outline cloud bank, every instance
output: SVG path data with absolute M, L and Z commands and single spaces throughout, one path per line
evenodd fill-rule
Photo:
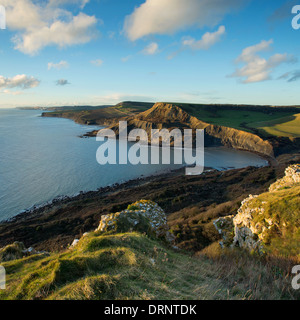
M 215 26 L 222 20 L 225 15 L 239 8 L 244 4 L 248 2 L 247 0 L 179 0 L 147 0 L 142 5 L 136 8 L 132 14 L 126 17 L 124 25 L 124 31 L 128 38 L 133 41 L 149 35 L 158 34 L 172 34 L 176 32 L 192 26 L 202 27 L 207 26 Z
M 39 80 L 33 77 L 30 77 L 24 74 L 20 75 L 17 75 L 11 78 L 7 78 L 3 76 L 0 76 L 0 89 L 7 89 L 18 88 L 23 90 L 32 88 L 36 87 L 40 84 Z
M 284 63 L 292 63 L 296 61 L 295 57 L 291 55 L 286 54 L 276 54 L 266 59 L 258 55 L 259 52 L 265 52 L 270 50 L 274 40 L 265 41 L 263 40 L 258 44 L 248 47 L 243 50 L 241 55 L 237 58 L 236 62 L 237 64 L 241 63 L 245 65 L 241 68 L 237 68 L 235 72 L 230 76 L 239 78 L 244 83 L 252 83 L 264 81 L 271 79 L 271 74 L 275 68 Z
M 2 0 L 3 4 L 6 8 L 7 28 L 17 32 L 12 39 L 16 49 L 26 54 L 32 55 L 36 54 L 46 46 L 54 45 L 61 48 L 73 45 L 88 43 L 93 37 L 94 33 L 92 32 L 97 22 L 97 18 L 85 14 L 81 12 L 75 16 L 69 11 L 62 7 L 69 4 L 77 5 L 81 9 L 88 1 L 79 0 L 50 0 L 47 2 L 39 2 L 31 0 Z

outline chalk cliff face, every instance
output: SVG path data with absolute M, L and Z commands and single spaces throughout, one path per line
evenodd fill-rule
M 205 129 L 205 146 L 222 145 L 238 149 L 260 153 L 271 157 L 274 156 L 272 145 L 267 141 L 265 141 L 256 135 L 235 129 L 226 127 L 209 124 L 200 120 L 195 117 L 191 116 L 186 112 L 174 104 L 160 103 L 156 103 L 152 108 L 135 116 L 122 118 L 122 120 L 127 121 L 129 130 L 136 128 L 144 129 L 147 133 L 149 138 L 151 137 L 151 129 L 161 129 L 165 128 L 170 130 L 175 128 L 184 129 Z M 118 123 L 114 123 L 110 128 L 118 134 L 119 132 Z

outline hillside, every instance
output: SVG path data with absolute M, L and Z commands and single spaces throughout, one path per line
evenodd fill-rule
M 261 253 L 267 252 L 273 254 L 286 257 L 295 257 L 300 258 L 300 165 L 292 165 L 287 168 L 285 172 L 285 176 L 271 185 L 268 192 L 257 195 L 251 195 L 243 201 L 236 216 L 229 216 L 221 218 L 215 221 L 215 225 L 223 237 L 222 245 L 233 247 L 238 246 L 245 249 L 257 251 Z
M 32 249 L 24 250 L 22 243 L 16 243 L 0 250 L 1 264 L 6 268 L 7 276 L 7 289 L 0 291 L 0 299 L 85 299 L 89 300 L 122 299 L 195 299 L 199 300 L 208 299 L 298 299 L 297 292 L 291 292 L 287 289 L 291 279 L 288 269 L 289 264 L 277 260 L 277 272 L 272 271 L 276 264 L 265 261 L 260 261 L 242 252 L 236 254 L 233 252 L 223 255 L 220 250 L 215 250 L 218 256 L 213 256 L 207 251 L 197 257 L 193 257 L 172 247 L 172 240 L 161 240 L 161 229 L 164 225 L 164 219 L 158 220 L 165 214 L 156 204 L 146 201 L 142 201 L 132 204 L 126 211 L 102 217 L 98 230 L 83 235 L 81 239 L 74 241 L 69 249 L 61 253 L 36 252 Z
M 229 127 L 257 134 L 258 134 L 263 138 L 269 137 L 263 131 L 257 130 L 261 122 L 270 123 L 271 126 L 273 121 L 279 121 L 284 123 L 286 121 L 286 117 L 291 117 L 295 114 L 300 114 L 300 106 L 270 106 L 236 105 L 208 105 L 186 104 L 178 104 L 178 106 L 190 114 L 211 124 Z
M 94 125 L 109 125 L 117 121 L 121 118 L 124 117 L 142 112 L 153 106 L 153 103 L 135 102 L 123 102 L 114 106 L 104 107 L 94 108 L 96 107 L 88 108 L 82 108 L 67 110 L 64 108 L 61 110 L 52 111 L 48 109 L 49 112 L 43 112 L 41 117 L 48 117 L 65 118 L 73 120 L 79 124 Z
M 272 145 L 267 141 L 265 141 L 256 135 L 235 129 L 222 126 L 212 125 L 202 121 L 192 116 L 177 106 L 172 104 L 160 103 L 156 103 L 152 108 L 136 115 L 123 118 L 128 124 L 128 130 L 139 128 L 146 130 L 150 140 L 151 138 L 151 130 L 166 128 L 170 130 L 177 128 L 182 130 L 187 128 L 194 129 L 205 129 L 205 146 L 216 145 L 223 145 L 229 147 L 260 153 L 270 157 L 274 156 Z M 118 134 L 118 124 L 115 124 L 109 127 Z
M 174 128 L 179 128 L 182 130 L 186 128 L 199 129 L 205 128 L 206 135 L 205 140 L 206 146 L 217 145 L 224 145 L 230 147 L 259 153 L 268 157 L 294 151 L 300 149 L 299 128 L 297 121 L 297 112 L 299 112 L 299 107 L 244 106 L 222 105 L 200 105 L 180 104 L 158 103 L 154 105 L 152 103 L 132 102 L 122 102 L 113 107 L 104 108 L 95 110 L 59 112 L 46 112 L 41 115 L 45 117 L 59 117 L 68 118 L 82 124 L 98 125 L 102 125 L 110 127 L 118 133 L 118 124 L 119 120 L 128 121 L 130 129 L 137 128 L 141 128 L 147 130 L 149 135 L 151 128 L 167 128 L 170 130 Z M 84 135 L 87 136 L 96 136 L 97 130 Z M 293 123 L 289 123 L 292 119 Z
M 300 113 L 296 114 L 269 121 L 260 121 L 256 123 L 253 123 L 252 126 L 256 128 L 266 136 L 279 136 L 293 138 L 300 138 Z

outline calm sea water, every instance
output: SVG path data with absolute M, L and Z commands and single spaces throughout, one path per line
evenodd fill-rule
M 81 139 L 79 136 L 95 128 L 79 125 L 68 119 L 44 118 L 40 117 L 41 111 L 29 111 L 10 109 L 0 109 L 0 220 L 4 220 L 12 217 L 24 210 L 42 204 L 62 195 L 72 196 L 82 191 L 98 190 L 98 188 L 140 177 L 158 173 L 166 170 L 180 168 L 178 165 L 112 165 L 100 166 L 96 160 L 96 152 L 100 144 L 95 138 Z M 205 166 L 217 168 L 241 168 L 249 165 L 260 166 L 266 165 L 266 161 L 251 153 L 232 150 L 223 148 L 208 148 L 205 153 Z

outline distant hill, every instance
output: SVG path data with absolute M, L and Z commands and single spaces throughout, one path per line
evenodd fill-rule
M 299 107 L 288 106 L 284 107 L 272 106 L 228 105 L 206 105 L 159 103 L 155 104 L 144 102 L 136 102 L 126 101 L 118 104 L 112 107 L 99 108 L 88 110 L 45 112 L 41 116 L 48 117 L 59 117 L 68 118 L 82 124 L 108 126 L 117 132 L 119 120 L 127 120 L 131 130 L 132 128 L 143 128 L 149 130 L 152 128 L 166 128 L 171 129 L 176 127 L 182 129 L 186 128 L 201 129 L 205 128 L 207 145 L 217 144 L 244 150 L 257 152 L 269 156 L 277 155 L 288 152 L 294 151 L 300 149 L 300 127 L 299 123 L 300 119 Z M 97 131 L 86 134 L 88 136 L 95 136 Z
M 111 105 L 102 105 L 98 106 L 68 106 L 50 107 L 19 107 L 16 109 L 25 110 L 35 110 L 52 111 L 87 111 L 96 109 L 100 109 L 104 108 L 111 107 Z

